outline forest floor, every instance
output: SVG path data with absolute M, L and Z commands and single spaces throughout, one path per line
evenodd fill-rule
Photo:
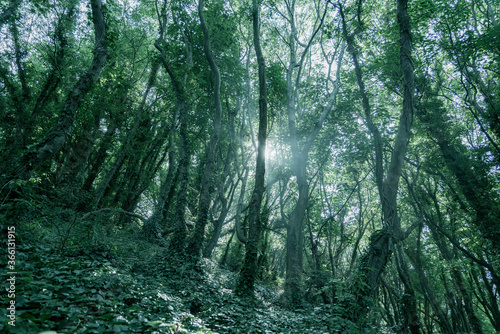
M 186 265 L 173 266 L 158 254 L 150 256 L 149 260 L 142 259 L 132 252 L 129 258 L 112 255 L 112 251 L 101 252 L 91 251 L 62 252 L 46 247 L 24 244 L 18 246 L 16 252 L 16 317 L 15 326 L 9 325 L 7 320 L 0 322 L 0 332 L 7 333 L 204 333 L 333 333 L 342 320 L 333 315 L 331 306 L 307 306 L 300 310 L 292 312 L 279 307 L 279 288 L 257 284 L 255 300 L 239 299 L 232 291 L 238 274 L 220 268 L 216 263 L 206 260 L 194 268 Z M 7 294 L 2 294 L 2 304 L 8 303 Z M 2 308 L 2 319 L 7 319 L 6 308 Z

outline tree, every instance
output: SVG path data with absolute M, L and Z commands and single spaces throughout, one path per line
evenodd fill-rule
M 204 239 L 205 228 L 207 223 L 211 197 L 210 186 L 210 182 L 215 155 L 221 132 L 222 112 L 222 106 L 220 94 L 221 78 L 219 68 L 215 60 L 210 44 L 210 35 L 203 11 L 204 11 L 204 0 L 199 0 L 198 5 L 198 13 L 200 20 L 201 28 L 203 32 L 203 48 L 212 73 L 212 77 L 214 89 L 214 97 L 215 113 L 213 131 L 207 148 L 204 168 L 198 205 L 198 217 L 196 223 L 194 232 L 188 244 L 187 250 L 189 254 L 195 257 L 199 257 L 200 255 Z
M 102 71 L 107 58 L 106 35 L 105 21 L 102 8 L 102 3 L 98 0 L 91 0 L 92 15 L 92 19 L 94 26 L 94 35 L 95 39 L 94 48 L 94 55 L 91 66 L 88 70 L 78 81 L 68 95 L 60 113 L 58 124 L 45 139 L 37 144 L 35 150 L 23 156 L 21 162 L 14 172 L 14 178 L 26 179 L 43 163 L 59 151 L 73 131 L 76 114 L 85 96 L 91 89 L 98 79 Z
M 262 228 L 264 224 L 261 214 L 261 205 L 265 189 L 265 159 L 267 131 L 267 96 L 265 62 L 260 41 L 260 20 L 259 18 L 260 6 L 257 0 L 254 0 L 252 9 L 254 45 L 257 58 L 258 68 L 259 92 L 259 115 L 258 144 L 255 175 L 255 183 L 249 205 L 248 222 L 249 228 L 248 237 L 245 245 L 246 247 L 245 259 L 241 270 L 237 289 L 243 294 L 252 294 L 256 277 L 257 269 L 257 262 L 259 250 L 259 243 L 261 236 Z
M 406 2 L 287 0 L 283 2 L 221 0 L 131 1 L 28 1 L 4 0 L 0 5 L 0 173 L 1 180 L 0 225 L 14 227 L 20 261 L 20 284 L 33 275 L 46 289 L 37 292 L 24 283 L 17 285 L 27 304 L 26 312 L 18 313 L 20 332 L 60 331 L 67 332 L 126 330 L 144 333 L 173 322 L 178 331 L 291 332 L 489 333 L 500 330 L 500 263 L 498 257 L 500 198 L 498 99 L 498 1 Z M 81 292 L 77 299 L 85 301 L 88 293 L 105 285 L 107 302 L 78 323 L 70 303 L 75 295 L 54 285 L 62 280 Z M 170 302 L 153 305 L 140 296 L 157 295 Z M 144 317 L 133 317 L 130 304 L 140 305 Z M 72 277 L 51 269 L 58 267 L 70 268 Z M 122 286 L 130 287 L 130 295 L 123 297 Z M 45 322 L 34 320 L 39 309 Z
M 328 6 L 322 11 L 317 11 L 317 18 L 307 44 L 301 45 L 303 49 L 299 60 L 297 60 L 296 50 L 298 42 L 297 29 L 295 22 L 295 1 L 291 1 L 287 6 L 288 21 L 290 25 L 290 33 L 288 37 L 289 55 L 289 62 L 286 74 L 286 93 L 289 139 L 293 162 L 293 171 L 297 181 L 298 193 L 297 203 L 290 215 L 287 230 L 286 282 L 284 295 L 285 301 L 290 307 L 294 308 L 300 305 L 302 301 L 302 275 L 303 265 L 302 252 L 304 241 L 304 220 L 306 209 L 308 204 L 310 187 L 307 178 L 308 155 L 315 140 L 322 127 L 323 123 L 333 107 L 340 86 L 340 70 L 342 62 L 343 52 L 342 46 L 337 61 L 337 78 L 332 91 L 325 106 L 320 107 L 321 111 L 306 139 L 300 137 L 296 119 L 297 97 L 299 93 L 299 86 L 302 76 L 302 71 L 311 46 L 322 26 L 326 15 Z M 303 145 L 298 144 L 303 140 Z
M 356 323 L 365 316 L 368 304 L 368 299 L 374 292 L 378 286 L 381 274 L 385 267 L 392 252 L 396 246 L 397 258 L 399 262 L 403 261 L 401 251 L 397 249 L 397 244 L 407 236 L 401 230 L 400 218 L 397 212 L 397 198 L 399 181 L 402 173 L 405 156 L 410 137 L 410 131 L 413 119 L 414 97 L 415 84 L 411 54 L 411 33 L 408 14 L 408 5 L 406 0 L 398 0 L 397 5 L 397 17 L 399 25 L 400 39 L 400 63 L 403 79 L 403 105 L 397 132 L 394 141 L 394 146 L 386 176 L 384 178 L 383 153 L 381 133 L 373 122 L 369 99 L 367 95 L 353 35 L 348 34 L 346 19 L 342 5 L 338 5 L 343 21 L 343 32 L 347 42 L 348 50 L 351 55 L 362 100 L 366 124 L 373 136 L 375 152 L 375 176 L 382 209 L 383 229 L 371 236 L 369 248 L 360 261 L 359 276 L 353 284 L 354 295 L 356 296 L 356 302 L 360 309 L 348 317 Z M 411 328 L 412 333 L 420 332 L 416 312 L 415 299 L 413 290 L 406 274 L 401 270 L 401 278 L 405 287 L 405 293 L 409 294 L 408 306 L 410 314 L 406 325 Z

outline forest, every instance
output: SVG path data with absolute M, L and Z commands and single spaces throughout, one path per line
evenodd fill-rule
M 0 332 L 5 333 L 458 333 L 500 333 L 500 0 L 57 0 L 0 0 L 0 222 L 3 260 Z

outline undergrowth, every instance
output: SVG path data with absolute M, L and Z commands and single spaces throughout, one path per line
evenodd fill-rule
M 277 305 L 278 293 L 269 287 L 257 285 L 255 300 L 239 299 L 232 291 L 236 278 L 234 273 L 221 269 L 211 261 L 205 260 L 195 268 L 186 265 L 174 267 L 165 265 L 169 260 L 158 255 L 150 260 L 158 264 L 146 270 L 144 265 L 135 267 L 128 266 L 121 260 L 95 253 L 70 254 L 56 251 L 50 248 L 23 244 L 17 248 L 16 307 L 16 327 L 9 326 L 6 319 L 0 325 L 0 332 L 11 333 L 38 333 L 49 330 L 58 333 L 307 333 L 330 333 L 340 326 L 340 320 L 331 315 L 331 308 L 326 306 L 305 309 L 297 312 L 286 311 Z M 8 305 L 7 294 L 2 294 L 2 305 Z M 1 308 L 2 320 L 7 318 L 6 308 Z
M 141 237 L 141 227 L 135 222 L 122 226 L 116 224 L 116 217 L 95 215 L 84 219 L 75 210 L 53 205 L 53 199 L 33 191 L 5 205 L 0 216 L 0 227 L 3 232 L 15 220 L 16 230 L 16 276 L 15 289 L 16 315 L 15 326 L 10 325 L 6 306 L 0 309 L 0 333 L 39 333 L 235 333 L 318 333 L 355 332 L 343 318 L 337 315 L 333 305 L 306 306 L 293 312 L 279 307 L 280 292 L 276 286 L 256 284 L 254 299 L 242 299 L 232 292 L 238 278 L 236 272 L 220 268 L 216 262 L 204 259 L 195 266 L 169 257 L 161 246 L 150 244 Z M 0 296 L 2 305 L 9 305 L 11 298 L 5 293 Z M 7 239 L 4 235 L 4 247 Z

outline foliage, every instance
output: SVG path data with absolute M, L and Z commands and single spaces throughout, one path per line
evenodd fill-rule
M 296 313 L 284 310 L 277 306 L 278 295 L 275 290 L 259 285 L 257 289 L 257 304 L 235 296 L 231 291 L 236 275 L 226 270 L 222 270 L 208 260 L 197 269 L 185 265 L 174 269 L 166 269 L 161 265 L 150 267 L 139 266 L 130 271 L 131 263 L 123 264 L 123 260 L 117 262 L 118 258 L 106 256 L 96 251 L 78 254 L 62 253 L 50 247 L 21 243 L 17 249 L 18 269 L 16 297 L 18 310 L 15 328 L 5 322 L 0 325 L 4 333 L 31 333 L 51 330 L 60 333 L 200 333 L 301 333 L 310 330 L 321 333 L 331 332 L 343 324 L 342 319 L 331 316 L 332 309 L 327 306 L 306 308 Z M 5 294 L 1 303 L 8 302 Z M 5 309 L 2 318 L 6 318 Z
M 0 228 L 4 237 L 7 227 L 16 227 L 17 327 L 1 322 L 0 332 L 34 333 L 51 330 L 63 333 L 406 333 L 413 314 L 421 333 L 500 333 L 500 163 L 499 0 L 409 1 L 407 10 L 412 44 L 405 67 L 415 74 L 413 118 L 403 152 L 397 143 L 401 112 L 409 106 L 401 55 L 400 6 L 404 2 L 298 0 L 294 1 L 206 0 L 202 8 L 210 36 L 207 49 L 195 0 L 121 1 L 119 0 L 0 1 Z M 249 205 L 256 178 L 260 93 L 252 23 L 253 3 L 260 4 L 260 30 L 269 110 L 263 200 L 258 209 L 262 229 L 252 263 L 256 263 L 253 299 L 233 294 L 242 267 L 250 233 Z M 92 59 L 101 51 L 91 5 L 103 2 L 107 55 L 102 71 L 92 72 Z M 209 49 L 220 73 L 221 130 L 216 132 L 214 72 L 205 51 Z M 169 246 L 180 235 L 202 250 L 207 259 L 187 255 L 191 249 L 182 246 L 177 254 L 168 253 Z M 197 230 L 202 194 L 207 226 Z M 286 290 L 293 285 L 296 309 L 286 304 Z M 77 85 L 87 73 L 94 73 L 95 85 Z M 79 107 L 63 108 L 70 97 L 78 96 Z M 400 177 L 390 165 L 400 161 Z M 388 209 L 386 193 L 394 200 Z M 10 302 L 4 293 L 1 305 Z

